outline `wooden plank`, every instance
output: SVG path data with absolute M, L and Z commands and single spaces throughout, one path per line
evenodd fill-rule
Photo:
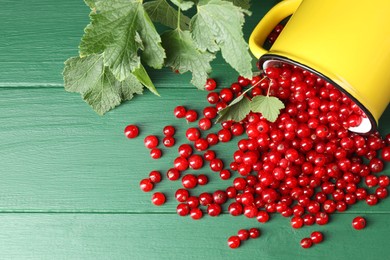
M 15 87 L 34 86 L 38 87 L 49 86 L 63 87 L 62 77 L 63 63 L 67 58 L 78 55 L 78 47 L 84 28 L 89 22 L 89 9 L 82 0 L 70 0 L 64 1 L 42 0 L 31 2 L 4 0 L 0 12 L 1 21 L 0 36 L 0 87 Z M 247 18 L 245 29 L 246 40 L 260 18 L 278 1 L 259 1 L 253 4 L 253 16 Z M 170 70 L 164 68 L 163 73 L 151 72 L 151 77 L 158 88 L 170 87 L 172 83 L 178 85 L 190 81 L 190 76 L 175 77 L 176 81 L 166 84 L 164 74 Z M 213 65 L 217 70 L 223 71 L 228 67 L 222 58 L 218 58 Z
M 351 221 L 355 215 L 347 214 L 337 215 L 330 224 L 323 226 L 315 226 L 294 230 L 289 225 L 288 221 L 279 216 L 268 223 L 261 225 L 252 220 L 239 217 L 233 217 L 225 215 L 214 218 L 209 217 L 198 221 L 172 215 L 156 214 L 0 214 L 0 254 L 2 259 L 149 259 L 153 260 L 176 259 L 307 259 L 347 259 L 381 259 L 385 259 L 390 253 L 387 240 L 389 231 L 390 218 L 389 214 L 370 214 L 366 216 L 368 223 L 366 229 L 358 231 L 351 228 Z M 260 238 L 244 241 L 240 248 L 233 250 L 228 248 L 226 241 L 228 237 L 243 228 L 248 229 L 253 227 L 260 228 L 262 234 Z M 309 236 L 312 231 L 320 231 L 324 233 L 325 239 L 322 244 L 315 245 L 309 249 L 301 249 L 299 243 L 302 238 Z
M 152 207 L 149 202 L 151 194 L 140 192 L 139 181 L 147 176 L 151 170 L 161 170 L 164 175 L 167 169 L 173 166 L 172 162 L 177 155 L 177 146 L 186 141 L 184 136 L 187 127 L 196 125 L 174 118 L 172 111 L 176 105 L 185 105 L 201 112 L 201 108 L 208 104 L 205 100 L 206 92 L 193 89 L 163 90 L 161 99 L 149 93 L 137 98 L 135 103 L 130 102 L 109 113 L 103 117 L 97 116 L 85 103 L 80 102 L 78 94 L 66 93 L 57 88 L 14 89 L 0 89 L 0 158 L 1 163 L 0 204 L 0 211 L 37 212 L 45 211 L 68 212 L 175 212 L 176 202 L 171 199 L 164 207 Z M 172 123 L 177 129 L 175 147 L 163 149 L 165 155 L 159 160 L 152 160 L 149 156 L 149 151 L 143 146 L 143 138 L 149 134 L 156 134 L 162 138 L 162 127 Z M 206 173 L 210 178 L 210 184 L 194 189 L 194 194 L 226 188 L 231 185 L 231 180 L 223 182 L 205 166 L 202 170 L 193 173 Z M 228 165 L 236 148 L 237 137 L 235 141 L 215 146 L 218 155 Z M 390 201 L 386 200 L 371 208 L 361 203 L 352 209 L 358 212 L 389 212 Z M 182 185 L 178 182 L 165 181 L 155 186 L 155 191 L 164 191 L 172 198 L 174 191 Z M 132 140 L 126 139 L 123 134 L 124 127 L 131 123 L 137 124 L 141 130 L 140 136 Z M 390 129 L 390 121 L 386 119 L 390 114 L 389 108 L 381 121 L 381 129 Z M 213 132 L 218 131 L 218 127 L 214 125 Z M 390 174 L 389 164 L 385 173 Z
M 0 86 L 62 86 L 62 80 L 61 74 L 63 67 L 63 63 L 68 57 L 77 55 L 77 47 L 83 32 L 83 28 L 88 23 L 88 19 L 89 8 L 80 0 L 59 1 L 45 0 L 41 0 L 32 2 L 4 0 L 0 12 L 1 21 L 0 54 L 0 67 L 2 72 L 0 75 Z

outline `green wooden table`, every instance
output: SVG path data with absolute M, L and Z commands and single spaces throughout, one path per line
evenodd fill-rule
M 332 215 L 329 225 L 307 227 L 297 230 L 291 228 L 288 220 L 276 214 L 269 223 L 260 225 L 256 220 L 224 214 L 216 218 L 206 217 L 199 221 L 177 216 L 175 210 L 176 202 L 171 199 L 162 207 L 153 207 L 150 202 L 151 193 L 140 192 L 139 181 L 152 170 L 166 171 L 172 164 L 177 148 L 163 150 L 165 155 L 159 160 L 152 160 L 143 146 L 143 138 L 148 134 L 161 134 L 162 127 L 169 123 L 177 127 L 177 143 L 184 142 L 184 132 L 188 125 L 182 120 L 175 119 L 171 113 L 177 104 L 199 109 L 206 105 L 205 92 L 197 90 L 189 84 L 190 75 L 176 75 L 168 69 L 151 73 L 162 97 L 157 97 L 148 92 L 121 106 L 103 117 L 96 115 L 76 94 L 64 92 L 61 74 L 64 60 L 77 54 L 77 47 L 84 27 L 88 22 L 88 9 L 81 0 L 56 1 L 52 0 L 22 1 L 2 0 L 0 12 L 0 223 L 0 259 L 389 259 L 390 200 L 383 201 L 373 208 L 360 202 L 345 213 Z M 239 249 L 231 250 L 226 245 L 227 237 L 236 233 L 239 228 L 260 227 L 263 233 L 261 238 L 245 242 Z M 272 0 L 254 1 L 251 15 L 245 26 L 246 38 L 266 11 L 278 1 Z M 219 58 L 213 64 L 214 70 L 212 75 L 225 87 L 239 76 Z M 323 243 L 308 250 L 300 248 L 299 241 L 314 230 L 322 230 L 327 238 Z M 226 188 L 232 182 L 220 180 L 205 167 L 204 172 L 210 176 L 210 184 L 202 188 L 197 188 L 197 192 Z M 138 124 L 141 130 L 140 138 L 132 140 L 125 139 L 122 129 L 129 123 Z M 228 163 L 236 146 L 233 142 L 217 146 L 216 151 Z M 357 232 L 351 228 L 351 220 L 357 215 L 364 215 L 368 221 L 367 229 Z M 171 196 L 181 183 L 164 181 L 155 188 Z M 381 120 L 381 133 L 390 132 L 389 108 Z M 388 165 L 385 173 L 390 174 Z

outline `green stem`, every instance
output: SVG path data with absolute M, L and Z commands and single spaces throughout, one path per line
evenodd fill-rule
M 177 27 L 180 31 L 181 30 L 180 26 L 180 22 L 181 10 L 179 6 L 178 8 L 178 12 Z
M 269 97 L 270 89 L 271 84 L 270 84 L 269 84 L 267 92 L 267 97 Z M 272 79 L 270 79 L 270 83 L 271 83 Z

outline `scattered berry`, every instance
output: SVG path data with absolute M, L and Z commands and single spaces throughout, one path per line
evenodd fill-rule
M 156 148 L 158 146 L 159 142 L 158 138 L 157 137 L 153 135 L 149 135 L 144 138 L 144 143 L 145 147 L 149 149 Z
M 129 125 L 125 127 L 124 132 L 125 136 L 130 139 L 137 137 L 139 134 L 139 130 L 137 126 L 135 125 Z
M 207 79 L 205 86 L 205 90 L 210 91 L 211 91 L 215 90 L 217 85 L 215 80 L 211 78 Z
M 152 203 L 157 206 L 160 206 L 164 204 L 166 200 L 166 198 L 164 194 L 160 192 L 157 192 L 152 195 Z
M 152 159 L 157 159 L 161 158 L 162 154 L 162 151 L 158 148 L 152 148 L 150 151 L 150 155 Z
M 250 230 L 249 228 L 250 238 L 256 238 L 260 237 L 261 233 L 259 229 L 257 228 L 251 228 Z
M 360 216 L 356 217 L 355 217 L 352 222 L 352 227 L 357 230 L 359 230 L 364 229 L 366 225 L 366 221 L 365 218 L 364 218 Z
M 241 242 L 240 238 L 237 236 L 232 236 L 228 238 L 228 246 L 233 249 L 238 248 L 240 246 Z
M 302 248 L 306 249 L 311 247 L 313 243 L 311 239 L 309 238 L 304 238 L 300 241 L 302 242 L 300 243 Z
M 149 174 L 149 178 L 152 183 L 159 183 L 161 181 L 162 177 L 160 172 L 155 170 L 153 172 L 152 170 Z
M 153 182 L 149 179 L 142 179 L 140 182 L 140 187 L 142 191 L 147 192 L 151 191 L 154 187 L 154 186 Z
M 240 229 L 237 234 L 237 235 L 241 241 L 247 240 L 250 236 L 250 232 L 248 230 L 244 229 Z
M 323 240 L 323 235 L 322 233 L 318 231 L 315 231 L 311 233 L 310 238 L 314 244 L 317 244 L 322 242 Z

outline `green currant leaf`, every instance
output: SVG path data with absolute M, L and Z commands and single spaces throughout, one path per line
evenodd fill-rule
M 158 22 L 173 29 L 177 28 L 178 15 L 178 11 L 168 4 L 167 0 L 155 0 L 144 3 L 145 10 L 148 14 L 152 21 Z M 186 30 L 189 28 L 190 18 L 180 13 L 180 29 Z
M 240 7 L 247 10 L 250 8 L 250 0 L 225 0 L 231 2 L 236 6 Z
M 218 123 L 221 122 L 231 120 L 238 122 L 244 119 L 250 112 L 250 102 L 248 98 L 244 98 L 243 99 L 244 95 L 241 95 L 239 101 L 236 97 L 234 104 L 233 102 L 223 109 L 218 112 L 219 116 L 216 122 Z
M 92 9 L 96 8 L 96 4 L 95 6 L 96 1 L 99 1 L 97 0 L 84 0 L 85 3 Z
M 81 57 L 92 54 L 97 54 L 104 53 L 104 64 L 109 67 L 117 79 L 121 81 L 131 76 L 131 72 L 140 67 L 141 60 L 139 51 L 142 51 L 141 58 L 148 65 L 155 68 L 161 68 L 163 64 L 165 56 L 165 52 L 161 45 L 161 39 L 149 17 L 145 11 L 141 2 L 136 0 L 111 0 L 109 1 L 95 1 L 96 12 L 90 12 L 91 23 L 87 26 L 79 48 Z
M 201 2 L 197 6 L 197 14 L 192 17 L 190 24 L 190 30 L 196 44 L 200 50 L 214 52 L 220 49 L 223 57 L 239 74 L 247 78 L 252 78 L 252 58 L 248 51 L 248 45 L 244 38 L 242 30 L 244 22 L 244 15 L 247 11 L 239 7 L 234 5 L 230 2 L 221 0 L 206 0 Z
M 118 81 L 111 72 L 108 67 L 104 65 L 103 56 L 94 54 L 83 58 L 75 57 L 68 59 L 65 63 L 65 67 L 63 73 L 65 90 L 72 92 L 77 92 L 81 94 L 83 98 L 98 114 L 102 115 L 117 106 L 123 101 L 132 99 L 135 94 L 142 94 L 143 86 L 134 75 L 130 74 L 129 77 L 122 81 Z
M 133 75 L 146 87 L 154 94 L 158 96 L 160 96 L 155 87 L 148 74 L 145 69 L 143 65 L 141 64 L 140 68 L 138 68 L 133 71 Z
M 176 0 L 172 0 L 170 1 L 182 10 L 185 11 L 191 8 L 194 4 L 194 2 L 190 1 Z
M 184 73 L 188 71 L 192 71 L 192 78 L 191 83 L 195 85 L 198 89 L 204 89 L 204 85 L 206 82 L 208 74 L 211 70 L 210 62 L 216 57 L 212 54 L 207 52 L 202 52 L 197 49 L 191 36 L 189 31 L 183 31 L 179 29 L 166 32 L 161 35 L 162 40 L 162 44 L 166 52 L 167 57 L 165 62 L 167 66 L 171 67 L 175 70 L 179 70 L 179 73 Z
M 267 120 L 271 122 L 275 122 L 279 114 L 281 109 L 285 107 L 282 101 L 280 101 L 277 97 L 269 96 L 262 96 L 261 95 L 253 97 L 250 103 L 250 109 L 251 111 L 261 113 Z

